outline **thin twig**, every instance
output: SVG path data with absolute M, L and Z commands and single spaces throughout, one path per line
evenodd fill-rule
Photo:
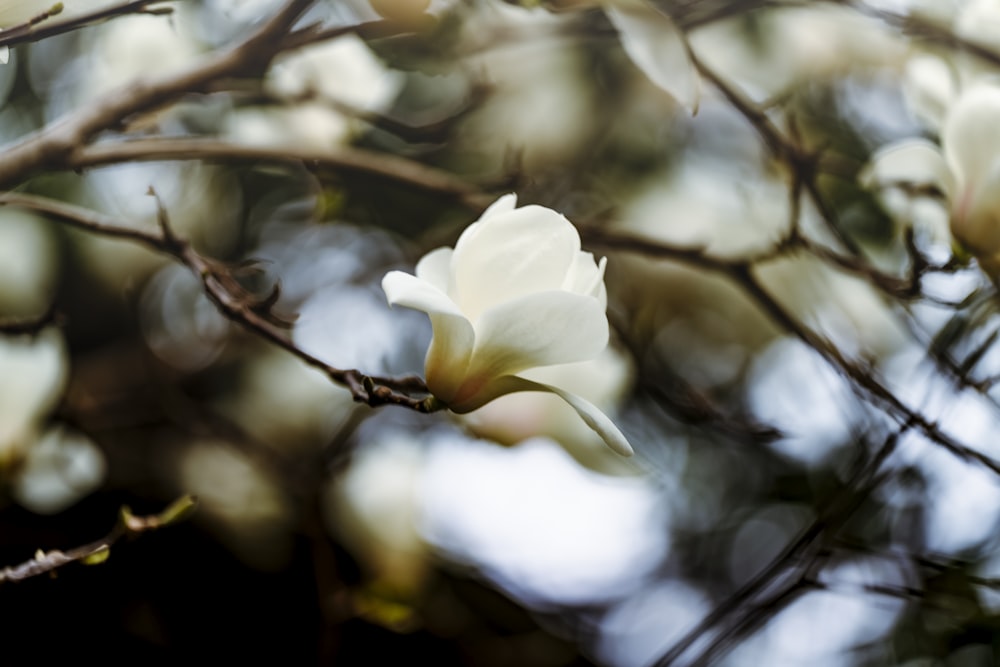
M 132 228 L 109 217 L 91 210 L 42 197 L 20 193 L 1 193 L 0 206 L 10 206 L 34 211 L 67 225 L 90 233 L 131 242 L 168 256 L 187 267 L 201 282 L 205 293 L 224 316 L 251 333 L 289 352 L 304 362 L 324 372 L 331 380 L 348 388 L 355 400 L 375 407 L 388 404 L 398 405 L 423 412 L 433 411 L 438 405 L 425 399 L 428 391 L 422 379 L 413 375 L 394 378 L 370 376 L 355 369 L 342 369 L 329 365 L 295 345 L 275 323 L 269 313 L 259 308 L 260 302 L 236 287 L 238 283 L 225 264 L 199 254 L 190 244 L 173 234 L 164 211 L 159 215 L 162 232 L 158 234 Z
M 778 609 L 776 599 L 783 599 L 799 586 L 812 561 L 806 556 L 821 537 L 834 535 L 857 509 L 877 480 L 877 472 L 896 449 L 899 439 L 910 426 L 905 425 L 885 439 L 874 454 L 850 476 L 850 482 L 823 504 L 827 511 L 818 517 L 768 565 L 719 605 L 671 647 L 669 651 L 655 663 L 661 667 L 672 664 L 681 657 L 706 633 L 746 607 L 757 596 L 771 589 L 773 584 L 791 567 L 799 567 L 800 577 L 790 579 L 764 606 L 774 611 Z M 730 627 L 727 632 L 716 634 L 716 640 L 705 647 L 695 663 L 718 650 L 717 644 L 726 636 L 734 636 L 737 632 L 736 627 Z M 746 618 L 761 606 L 755 604 L 730 626 L 737 626 L 747 623 Z
M 23 23 L 0 30 L 0 47 L 10 47 L 40 41 L 47 38 L 77 30 L 115 17 L 140 13 L 150 13 L 149 5 L 162 4 L 170 0 L 131 0 L 115 5 L 106 7 L 65 20 L 57 19 L 59 12 L 47 11 Z M 169 13 L 173 9 L 168 6 L 155 11 L 157 13 Z
M 157 530 L 185 519 L 195 510 L 196 500 L 191 496 L 184 496 L 173 503 L 159 514 L 147 516 L 135 516 L 128 507 L 122 507 L 117 522 L 111 531 L 104 537 L 92 542 L 66 551 L 56 550 L 47 551 L 39 550 L 33 558 L 21 564 L 0 569 L 0 584 L 23 581 L 40 575 L 53 573 L 57 570 L 73 563 L 92 565 L 103 563 L 110 555 L 111 548 L 123 539 L 131 539 L 150 531 Z
M 24 335 L 33 335 L 37 334 L 47 327 L 53 324 L 58 324 L 60 319 L 52 305 L 48 310 L 39 316 L 26 318 L 0 319 L 0 334 L 13 336 Z

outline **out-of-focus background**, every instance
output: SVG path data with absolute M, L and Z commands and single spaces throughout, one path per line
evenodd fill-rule
M 295 24 L 299 30 L 363 26 L 277 55 L 263 75 L 223 76 L 89 137 L 98 149 L 149 140 L 212 142 L 216 156 L 167 161 L 136 154 L 84 169 L 39 169 L 8 188 L 86 208 L 144 233 L 157 234 L 158 200 L 176 233 L 253 295 L 298 348 L 333 366 L 390 378 L 421 372 L 431 330 L 424 313 L 387 306 L 380 279 L 457 238 L 493 198 L 508 192 L 563 213 L 580 228 L 584 248 L 606 258 L 610 348 L 591 362 L 546 369 L 535 378 L 580 394 L 614 418 L 637 451 L 629 460 L 615 454 L 554 396 L 516 393 L 463 416 L 355 404 L 348 389 L 218 312 L 189 268 L 140 244 L 64 225 L 21 208 L 0 206 L 0 568 L 90 543 L 111 531 L 122 505 L 149 516 L 188 493 L 199 499 L 190 519 L 113 543 L 107 561 L 0 584 L 1 663 L 12 665 L 90 659 L 173 665 L 195 659 L 303 664 L 572 665 L 969 666 L 1000 662 L 1000 467 L 997 339 L 1000 305 L 987 252 L 997 215 L 989 197 L 1000 154 L 992 152 L 1000 108 L 989 96 L 1000 62 L 1000 4 L 995 2 L 644 0 L 505 2 L 498 0 L 317 0 Z M 247 38 L 285 4 L 276 0 L 196 0 L 142 4 L 70 0 L 35 28 L 115 7 L 110 18 L 12 48 L 0 70 L 0 138 L 11 146 L 59 119 L 125 94 L 122 87 L 195 67 Z M 0 3 L 0 22 L 10 28 L 43 13 L 47 3 Z M 952 236 L 974 208 L 983 226 Z

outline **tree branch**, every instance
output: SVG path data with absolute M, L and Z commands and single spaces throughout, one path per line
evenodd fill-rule
M 209 138 L 151 138 L 114 142 L 105 142 L 81 148 L 65 158 L 63 168 L 75 170 L 124 162 L 151 161 L 199 160 L 223 162 L 260 162 L 282 164 L 301 164 L 311 170 L 347 171 L 372 176 L 407 187 L 441 195 L 455 200 L 470 210 L 482 211 L 496 198 L 452 174 L 403 157 L 346 146 L 333 149 L 308 150 L 289 147 L 264 147 L 248 146 Z
M 51 573 L 72 563 L 80 563 L 84 565 L 94 565 L 102 563 L 109 557 L 111 547 L 124 539 L 132 539 L 144 533 L 165 527 L 187 518 L 195 510 L 196 500 L 190 496 L 184 496 L 173 503 L 159 514 L 140 517 L 134 515 L 128 507 L 122 507 L 116 524 L 106 536 L 93 542 L 66 551 L 54 550 L 46 552 L 39 549 L 34 558 L 21 564 L 0 569 L 0 584 L 23 581 L 44 574 Z
M 224 316 L 249 332 L 289 352 L 304 362 L 324 372 L 331 380 L 348 388 L 355 400 L 375 407 L 389 404 L 402 406 L 422 412 L 434 411 L 440 407 L 425 396 L 429 393 L 422 379 L 415 376 L 392 378 L 369 376 L 356 369 L 342 369 L 331 366 L 295 345 L 276 325 L 267 307 L 261 308 L 262 301 L 242 290 L 229 268 L 222 263 L 202 255 L 172 233 L 164 211 L 160 215 L 162 234 L 157 234 L 128 227 L 105 215 L 80 207 L 42 197 L 19 193 L 1 193 L 0 206 L 11 206 L 36 212 L 86 232 L 137 244 L 170 257 L 187 267 L 201 281 L 204 292 Z
M 102 97 L 100 101 L 84 107 L 0 150 L 0 187 L 11 187 L 40 171 L 48 169 L 65 170 L 68 158 L 102 131 L 120 124 L 131 115 L 159 107 L 186 93 L 201 92 L 213 81 L 224 77 L 262 73 L 281 46 L 283 38 L 299 16 L 312 4 L 313 0 L 289 0 L 279 12 L 243 42 L 230 50 L 207 56 L 203 61 L 179 72 L 154 78 L 137 80 Z

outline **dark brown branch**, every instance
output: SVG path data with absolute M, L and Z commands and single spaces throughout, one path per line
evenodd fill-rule
M 837 240 L 854 255 L 859 256 L 860 250 L 855 242 L 844 233 L 819 190 L 815 177 L 817 172 L 818 155 L 804 150 L 792 142 L 786 139 L 766 114 L 697 57 L 694 51 L 689 48 L 688 52 L 695 69 L 716 88 L 726 99 L 755 129 L 768 149 L 775 158 L 785 163 L 800 181 L 802 187 L 819 212 L 827 227 Z
M 168 256 L 187 267 L 201 282 L 205 293 L 225 317 L 251 333 L 287 351 L 306 363 L 324 372 L 331 380 L 348 388 L 356 401 L 375 407 L 388 404 L 399 405 L 423 412 L 433 411 L 442 407 L 426 397 L 428 391 L 422 379 L 415 376 L 392 378 L 369 376 L 356 369 L 340 369 L 326 363 L 296 346 L 274 322 L 271 316 L 257 308 L 258 303 L 233 287 L 238 284 L 228 266 L 199 254 L 188 243 L 173 235 L 164 211 L 160 215 L 161 234 L 131 228 L 97 212 L 42 197 L 18 193 L 2 193 L 0 197 L 0 206 L 11 206 L 37 212 L 67 225 L 90 233 L 131 242 Z
M 39 550 L 34 558 L 21 564 L 0 569 L 0 584 L 23 581 L 40 575 L 53 573 L 57 570 L 73 563 L 80 563 L 86 565 L 94 565 L 105 562 L 110 555 L 111 547 L 123 540 L 132 539 L 147 532 L 157 530 L 185 519 L 195 510 L 196 500 L 190 496 L 184 496 L 173 503 L 159 514 L 147 516 L 135 516 L 127 506 L 122 508 L 115 526 L 106 536 L 93 542 L 65 551 L 57 550 L 47 551 Z
M 59 318 L 54 308 L 50 306 L 48 310 L 40 316 L 27 318 L 22 318 L 0 319 L 0 334 L 5 335 L 34 335 L 50 325 L 59 323 Z
M 0 187 L 11 187 L 43 169 L 65 169 L 69 158 L 101 131 L 117 126 L 134 114 L 157 108 L 174 100 L 184 94 L 203 91 L 212 82 L 225 77 L 262 73 L 278 50 L 283 38 L 300 15 L 314 0 L 289 0 L 279 12 L 243 42 L 228 51 L 208 56 L 202 61 L 180 72 L 155 78 L 137 80 L 108 94 L 91 105 L 84 107 L 0 150 Z

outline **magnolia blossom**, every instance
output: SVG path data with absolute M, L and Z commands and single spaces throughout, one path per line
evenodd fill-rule
M 967 90 L 950 108 L 944 120 L 940 147 L 925 141 L 910 140 L 887 146 L 878 152 L 861 178 L 867 185 L 878 187 L 902 186 L 943 196 L 950 208 L 950 227 L 952 235 L 969 249 L 979 260 L 984 269 L 991 273 L 1000 267 L 1000 137 L 995 130 L 1000 113 L 1000 85 L 983 84 Z
M 608 345 L 609 329 L 606 314 L 606 293 L 603 278 L 606 260 L 596 261 L 592 254 L 581 251 L 579 234 L 566 217 L 539 205 L 516 208 L 516 195 L 506 195 L 490 206 L 482 216 L 463 233 L 454 248 L 438 248 L 419 260 L 415 276 L 394 270 L 385 276 L 381 284 L 390 302 L 428 312 L 435 333 L 426 357 L 426 382 L 436 399 L 458 414 L 470 412 L 503 395 L 521 391 L 542 391 L 556 394 L 565 400 L 616 452 L 630 456 L 632 449 L 623 435 L 605 414 L 584 399 L 555 387 L 532 381 L 518 375 L 529 369 L 592 359 Z

